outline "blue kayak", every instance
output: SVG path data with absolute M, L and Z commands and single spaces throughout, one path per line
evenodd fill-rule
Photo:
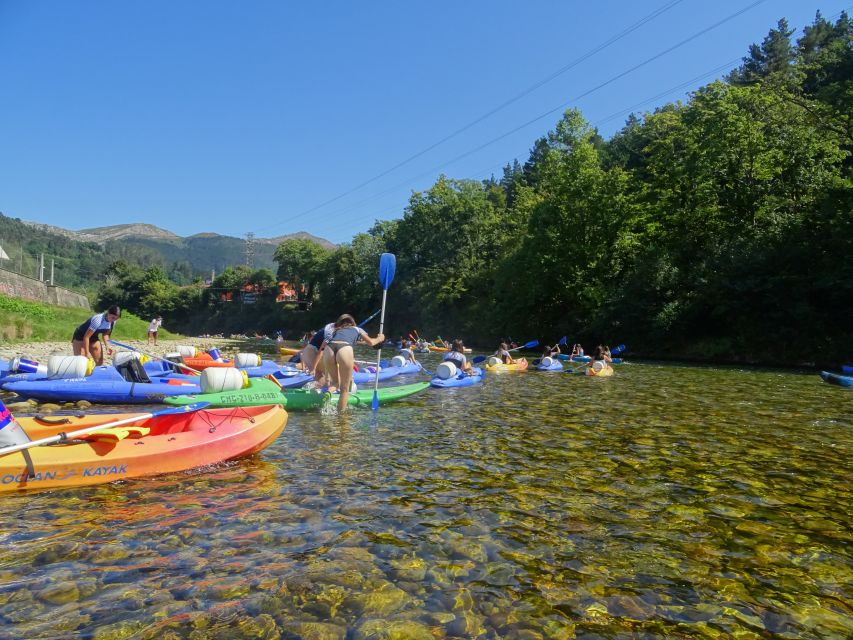
M 842 367 L 842 371 L 844 374 L 848 374 L 853 375 L 853 365 L 843 365 Z
M 836 385 L 849 388 L 853 388 L 853 376 L 846 376 L 825 371 L 821 371 L 820 376 L 825 382 Z
M 280 370 L 272 373 L 282 388 L 297 388 L 301 387 L 313 379 L 313 375 L 296 370 Z
M 353 381 L 358 385 L 376 381 L 376 374 L 364 370 L 353 373 Z M 388 367 L 380 370 L 379 375 L 379 380 L 380 382 L 401 374 L 401 367 Z
M 451 378 L 447 379 L 443 379 L 437 376 L 432 378 L 430 382 L 431 386 L 440 388 L 461 387 L 471 386 L 481 382 L 485 376 L 485 371 L 480 368 L 472 368 L 473 375 L 468 375 L 462 372 Z
M 119 404 L 146 404 L 161 403 L 164 397 L 189 394 L 197 394 L 201 392 L 200 385 L 181 380 L 176 385 L 165 380 L 146 383 L 128 382 L 113 366 L 101 366 L 94 369 L 92 374 L 84 378 L 56 379 L 50 380 L 22 380 L 4 383 L 3 388 L 24 397 L 47 401 L 63 402 L 84 400 L 94 403 Z
M 539 371 L 562 371 L 563 367 L 562 363 L 558 360 L 554 360 L 549 366 L 545 366 L 540 362 L 535 365 L 535 369 Z

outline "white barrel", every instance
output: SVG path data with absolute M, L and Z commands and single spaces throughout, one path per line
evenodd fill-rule
M 181 357 L 195 357 L 197 352 L 194 346 L 181 345 L 177 345 L 176 348 Z
M 351 380 L 350 387 L 350 393 L 354 393 L 358 391 L 358 388 L 356 384 L 353 380 Z
M 541 358 L 540 365 L 546 368 L 548 368 L 552 366 L 554 362 L 554 360 L 549 356 L 548 356 Z
M 606 367 L 606 362 L 597 360 L 592 363 L 591 369 L 596 373 L 599 373 L 605 369 Z
M 116 352 L 113 358 L 113 365 L 118 366 L 124 364 L 132 360 L 141 360 L 139 352 L 123 351 L 120 352 Z
M 440 363 L 436 369 L 436 375 L 440 378 L 446 380 L 454 377 L 457 373 L 457 368 L 455 364 L 449 361 L 445 361 Z
M 235 366 L 239 368 L 256 367 L 262 365 L 262 359 L 258 354 L 252 353 L 237 353 L 235 357 Z
M 94 367 L 94 360 L 85 357 L 86 356 L 50 356 L 48 363 L 48 377 L 54 379 L 82 378 L 90 374 Z
M 492 356 L 488 358 L 488 365 L 491 366 L 495 366 L 501 364 L 502 362 L 501 358 L 494 356 Z
M 413 357 L 413 353 L 411 349 L 405 348 L 407 349 L 401 349 L 399 353 L 399 355 L 406 359 Z
M 400 355 L 392 357 L 391 364 L 392 367 L 401 367 L 405 365 L 406 361 L 404 357 Z
M 240 389 L 248 386 L 248 378 L 244 371 L 230 367 L 211 367 L 203 370 L 201 374 L 199 384 L 203 393 L 213 393 Z

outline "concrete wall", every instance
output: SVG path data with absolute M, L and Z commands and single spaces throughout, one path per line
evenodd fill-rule
M 54 305 L 69 307 L 79 307 L 92 309 L 87 296 L 56 286 L 52 286 L 44 282 L 16 273 L 0 269 L 0 293 L 12 297 L 21 298 Z

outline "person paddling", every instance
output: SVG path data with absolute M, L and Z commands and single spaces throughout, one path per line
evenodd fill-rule
M 447 361 L 451 362 L 461 371 L 462 371 L 468 375 L 472 375 L 473 371 L 472 365 L 464 354 L 464 345 L 462 339 L 455 339 L 450 347 L 451 351 L 444 356 L 443 361 Z
M 553 359 L 557 358 L 558 355 L 561 354 L 560 345 L 558 344 L 553 347 L 546 345 L 543 347 L 541 358 L 550 357 Z
M 113 305 L 105 312 L 94 315 L 75 329 L 71 342 L 74 355 L 80 355 L 93 359 L 98 366 L 103 365 L 105 351 L 112 353 L 107 347 L 106 341 L 111 334 L 115 323 L 120 318 L 121 312 L 120 307 Z
M 340 398 L 338 402 L 338 412 L 343 413 L 347 409 L 353 372 L 354 358 L 354 346 L 360 341 L 370 346 L 375 346 L 384 342 L 385 336 L 381 333 L 375 338 L 371 338 L 364 330 L 357 326 L 353 317 L 348 314 L 342 314 L 334 324 L 333 331 L 323 354 L 323 365 L 331 385 L 340 391 Z
M 501 358 L 503 364 L 514 364 L 515 362 L 508 349 L 508 345 L 504 342 L 501 342 L 499 348 L 494 352 L 493 356 Z

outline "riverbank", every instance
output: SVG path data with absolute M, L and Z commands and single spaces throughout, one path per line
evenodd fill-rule
M 247 341 L 227 338 L 204 338 L 182 337 L 178 339 L 159 340 L 156 346 L 152 344 L 148 345 L 145 340 L 137 340 L 123 339 L 119 341 L 140 351 L 160 356 L 176 351 L 178 345 L 191 345 L 200 350 L 206 350 L 216 347 L 224 354 L 245 350 Z M 46 362 L 51 355 L 72 355 L 71 341 L 32 341 L 13 344 L 4 344 L 0 349 L 0 357 L 10 359 L 16 356 L 21 356 L 41 362 Z M 113 346 L 114 354 L 125 349 Z M 109 360 L 108 356 L 105 361 Z

